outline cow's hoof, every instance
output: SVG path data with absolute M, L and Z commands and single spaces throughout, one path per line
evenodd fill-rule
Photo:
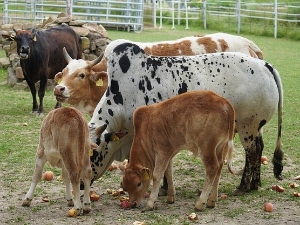
M 244 191 L 243 191 L 237 188 L 237 189 L 234 190 L 233 193 L 234 196 L 241 196 L 246 194 L 248 192 Z
M 68 200 L 67 201 L 67 205 L 70 206 L 74 206 L 74 203 L 72 199 Z
M 91 208 L 83 208 L 83 214 L 88 214 L 89 212 L 90 214 Z
M 31 203 L 32 199 L 27 199 L 29 198 L 25 199 L 24 198 L 22 205 L 22 206 L 29 207 Z
M 167 196 L 167 190 L 163 188 L 160 188 L 159 191 L 158 196 Z

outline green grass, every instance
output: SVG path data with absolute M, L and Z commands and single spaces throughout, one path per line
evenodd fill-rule
M 284 91 L 284 108 L 282 136 L 283 147 L 285 155 L 283 175 L 285 179 L 280 183 L 273 177 L 271 161 L 268 166 L 262 166 L 262 187 L 257 191 L 238 197 L 232 195 L 232 191 L 239 185 L 240 177 L 230 175 L 224 167 L 219 192 L 229 195 L 227 199 L 220 199 L 217 208 L 212 212 L 231 220 L 254 216 L 262 223 L 273 222 L 281 218 L 288 206 L 299 208 L 300 204 L 298 199 L 293 196 L 293 190 L 288 187 L 290 183 L 295 182 L 294 177 L 300 174 L 300 155 L 299 151 L 300 141 L 299 129 L 300 125 L 300 112 L 299 101 L 300 97 L 299 74 L 300 42 L 284 39 L 278 39 L 249 35 L 242 35 L 254 41 L 263 51 L 266 60 L 276 67 L 281 75 Z M 52 206 L 58 211 L 65 211 L 65 205 L 59 209 L 59 204 L 64 193 L 64 186 L 55 180 L 52 185 L 60 185 L 62 191 L 54 193 L 46 189 L 47 183 L 42 181 L 35 192 L 36 196 L 50 195 L 57 196 L 58 200 L 54 200 L 48 205 L 43 205 L 39 202 L 35 202 L 31 208 L 20 214 L 20 200 L 29 186 L 35 160 L 35 153 L 38 142 L 38 136 L 41 123 L 43 119 L 30 114 L 31 108 L 31 96 L 28 90 L 22 91 L 14 89 L 5 85 L 0 85 L 1 108 L 0 113 L 0 171 L 1 187 L 8 191 L 0 198 L 4 200 L 16 199 L 15 203 L 10 205 L 5 212 L 13 215 L 8 223 L 21 224 L 30 224 L 26 219 L 28 213 L 42 213 Z M 187 206 L 183 207 L 178 205 L 168 205 L 166 209 L 161 208 L 156 211 L 140 213 L 137 209 L 135 214 L 127 215 L 126 210 L 115 216 L 122 222 L 146 219 L 148 224 L 195 224 L 186 219 L 186 211 L 191 211 L 197 195 L 197 190 L 202 188 L 204 168 L 200 160 L 189 155 L 189 152 L 185 151 L 175 157 L 175 182 L 179 201 L 187 202 Z M 203 30 L 196 28 L 185 30 L 183 26 L 172 30 L 166 25 L 163 30 L 146 29 L 141 33 L 133 33 L 118 31 L 108 31 L 109 37 L 113 40 L 123 38 L 135 41 L 150 42 L 175 39 L 196 34 L 214 33 L 214 30 Z M 105 224 L 102 220 L 106 214 L 101 211 L 107 208 L 113 209 L 117 207 L 117 198 L 111 198 L 103 195 L 98 202 L 93 205 L 93 216 L 87 218 L 93 220 L 93 224 Z M 271 160 L 275 145 L 277 128 L 277 114 L 264 128 L 265 149 L 263 153 Z M 120 182 L 120 174 L 107 172 L 99 181 L 95 182 L 94 187 L 100 189 L 117 187 Z M 237 139 L 234 154 L 234 167 L 237 169 L 243 167 L 244 153 Z M 51 91 L 47 91 L 45 98 L 45 112 L 47 113 L 54 108 L 55 100 Z M 271 214 L 263 213 L 262 206 L 265 201 L 270 201 L 276 204 L 276 210 Z M 277 193 L 270 190 L 272 184 L 279 184 L 287 190 L 283 193 Z M 206 218 L 211 216 L 212 209 L 207 209 L 199 214 Z M 0 83 L 6 80 L 6 70 L 0 70 Z M 172 210 L 182 210 L 182 214 L 172 215 Z M 16 187 L 21 185 L 23 192 L 21 197 Z M 56 176 L 60 175 L 60 169 L 52 169 Z M 165 207 L 164 198 L 161 198 L 159 204 Z M 209 218 L 208 222 L 214 222 L 215 218 Z M 47 163 L 45 171 L 51 168 Z M 244 206 L 239 209 L 234 205 Z M 3 56 L 3 51 L 0 51 L 0 56 Z M 26 122 L 29 126 L 22 126 Z M 66 218 L 62 217 L 62 221 Z

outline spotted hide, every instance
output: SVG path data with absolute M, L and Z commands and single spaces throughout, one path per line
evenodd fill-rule
M 272 117 L 278 107 L 278 131 L 276 147 L 274 154 L 274 172 L 276 177 L 280 178 L 282 170 L 281 127 L 282 121 L 283 93 L 281 81 L 279 74 L 275 68 L 265 61 L 253 58 L 240 53 L 218 53 L 192 56 L 160 57 L 147 55 L 139 46 L 131 43 L 125 43 L 115 47 L 108 59 L 107 68 L 109 85 L 105 95 L 101 99 L 95 110 L 92 118 L 89 123 L 92 141 L 96 142 L 99 146 L 92 160 L 93 179 L 97 179 L 102 175 L 113 160 L 121 161 L 129 156 L 130 148 L 133 138 L 133 129 L 132 116 L 134 109 L 142 105 L 150 105 L 165 100 L 182 93 L 195 90 L 210 90 L 215 92 L 230 101 L 236 111 L 236 131 L 245 150 L 246 156 L 245 167 L 241 181 L 237 191 L 245 192 L 251 189 L 257 189 L 260 184 L 260 160 L 263 148 L 261 129 Z M 106 136 L 116 131 L 129 132 L 126 136 L 119 140 L 109 141 Z M 100 135 L 93 131 L 98 127 L 107 124 L 106 130 Z
M 79 60 L 73 59 L 67 56 L 68 66 L 63 69 L 63 71 L 58 73 L 55 78 L 59 83 L 54 90 L 54 94 L 59 102 L 71 104 L 82 112 L 92 115 L 93 112 L 100 100 L 107 87 L 107 78 L 106 74 L 107 70 L 107 58 L 115 46 L 125 42 L 131 42 L 123 39 L 118 39 L 109 44 L 109 49 L 105 53 L 104 57 L 100 56 L 96 60 L 90 61 Z M 250 40 L 239 36 L 223 33 L 215 33 L 206 35 L 186 37 L 176 40 L 149 43 L 137 42 L 133 42 L 140 46 L 147 54 L 159 56 L 169 56 L 192 55 L 221 52 L 240 52 L 253 57 L 263 59 L 263 54 L 257 45 Z

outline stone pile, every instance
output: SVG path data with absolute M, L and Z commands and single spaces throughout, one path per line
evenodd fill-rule
M 51 16 L 43 21 L 44 22 L 40 24 L 28 23 L 0 24 L 0 29 L 1 33 L 0 40 L 0 49 L 4 49 L 6 53 L 7 58 L 0 58 L 0 68 L 4 68 L 7 69 L 7 84 L 15 88 L 24 89 L 28 87 L 26 82 L 24 79 L 22 70 L 20 66 L 20 60 L 17 54 L 16 43 L 5 40 L 2 36 L 2 34 L 9 34 L 7 35 L 15 34 L 13 28 L 17 30 L 20 29 L 34 28 L 41 29 L 48 29 L 54 26 L 61 25 L 69 26 L 80 36 L 82 40 L 83 52 L 83 59 L 88 60 L 92 60 L 98 57 L 105 49 L 110 40 L 106 31 L 104 27 L 95 23 L 88 23 L 76 20 L 76 18 L 69 18 L 66 13 L 60 13 L 57 17 Z M 55 85 L 55 81 L 48 79 L 47 90 L 53 90 L 53 86 Z M 39 82 L 35 85 L 38 86 Z

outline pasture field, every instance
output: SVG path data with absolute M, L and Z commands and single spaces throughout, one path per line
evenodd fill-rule
M 300 183 L 295 177 L 300 175 L 300 136 L 299 132 L 300 128 L 300 71 L 300 41 L 243 35 L 256 43 L 264 53 L 265 60 L 274 65 L 281 75 L 284 91 L 284 107 L 282 137 L 283 148 L 285 153 L 283 175 L 285 180 L 279 181 L 274 178 L 271 160 L 275 145 L 277 130 L 277 112 L 273 118 L 264 128 L 264 138 L 265 146 L 263 154 L 269 158 L 269 165 L 263 165 L 261 174 L 262 184 L 258 191 L 253 191 L 242 196 L 233 196 L 232 192 L 239 184 L 241 177 L 232 175 L 228 172 L 227 167 L 223 168 L 220 183 L 219 194 L 227 194 L 227 199 L 219 198 L 215 209 L 206 209 L 202 212 L 197 212 L 200 220 L 190 221 L 187 216 L 193 212 L 194 205 L 198 196 L 198 191 L 202 189 L 204 178 L 204 170 L 201 160 L 192 156 L 188 151 L 181 152 L 175 158 L 175 182 L 177 194 L 175 203 L 170 205 L 165 203 L 166 197 L 159 197 L 157 203 L 158 209 L 153 211 L 146 211 L 142 208 L 126 210 L 121 208 L 119 198 L 108 194 L 106 189 L 113 189 L 118 190 L 122 175 L 119 170 L 109 171 L 100 179 L 92 184 L 92 189 L 101 195 L 99 201 L 92 203 L 92 210 L 90 214 L 73 218 L 67 217 L 68 208 L 64 197 L 65 187 L 63 183 L 56 179 L 60 174 L 60 169 L 52 168 L 47 163 L 44 171 L 49 170 L 54 171 L 55 177 L 52 181 L 42 181 L 38 184 L 31 207 L 21 207 L 22 200 L 29 188 L 35 163 L 35 154 L 38 143 L 39 130 L 43 119 L 31 114 L 32 100 L 29 90 L 17 90 L 5 85 L 6 75 L 6 70 L 0 70 L 0 97 L 1 101 L 0 120 L 0 224 L 21 224 L 25 225 L 34 224 L 95 224 L 99 225 L 114 224 L 132 225 L 136 221 L 146 220 L 146 224 L 164 225 L 171 224 L 231 224 L 299 224 L 300 218 L 300 198 L 294 196 L 292 192 L 300 192 L 300 187 L 293 189 L 289 187 L 291 183 Z M 180 27 L 173 31 L 167 26 L 162 30 L 157 30 L 146 28 L 141 34 L 107 30 L 112 40 L 123 38 L 135 41 L 154 41 L 171 40 L 196 34 L 203 34 L 217 32 L 212 30 L 185 29 Z M 236 136 L 233 167 L 237 170 L 242 169 L 244 162 L 244 152 L 239 141 Z M 55 107 L 55 100 L 52 91 L 46 91 L 45 102 L 45 114 Z M 274 206 L 273 212 L 264 212 L 263 207 L 265 202 L 271 202 Z M 276 192 L 271 190 L 271 186 L 276 184 L 285 188 L 285 192 Z M 41 201 L 43 196 L 49 196 L 50 202 Z M 3 50 L 0 54 L 3 58 Z

